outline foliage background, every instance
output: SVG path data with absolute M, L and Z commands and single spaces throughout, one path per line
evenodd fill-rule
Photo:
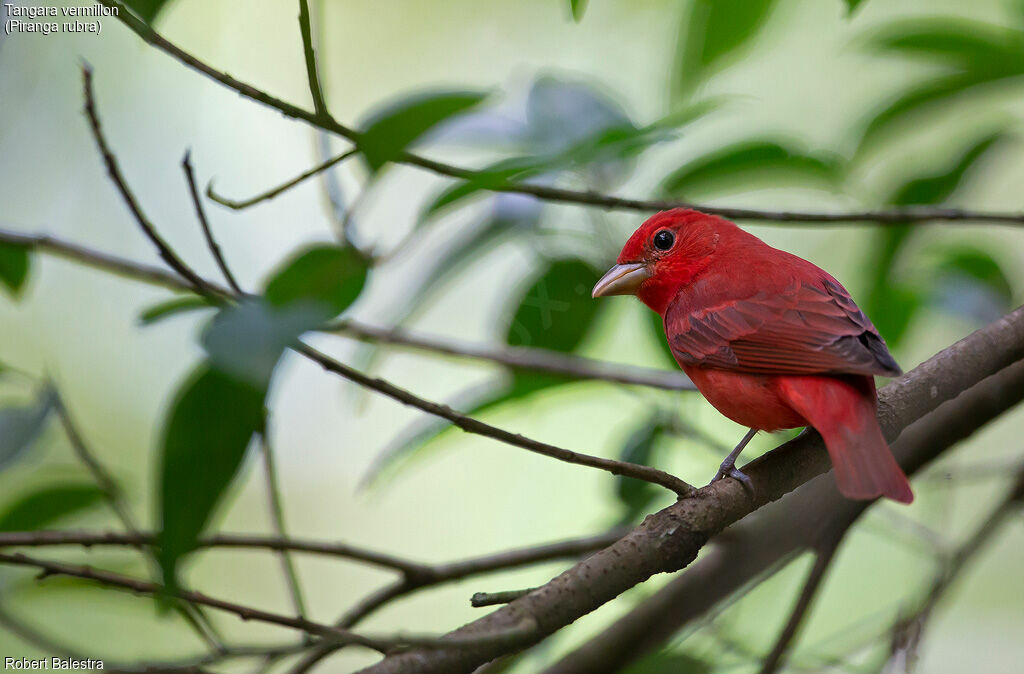
M 840 210 L 883 205 L 909 181 L 946 172 L 978 141 L 1002 135 L 970 168 L 946 202 L 989 210 L 1022 210 L 1019 132 L 1024 114 L 1017 71 L 939 103 L 862 144 L 864 125 L 892 98 L 950 72 L 985 80 L 976 52 L 958 52 L 951 37 L 924 59 L 884 53 L 876 38 L 905 20 L 952 16 L 1020 32 L 1024 8 L 1008 2 L 863 2 L 851 18 L 841 2 L 771 2 L 757 33 L 690 89 L 679 84 L 679 42 L 693 17 L 688 3 L 593 1 L 577 23 L 565 3 L 371 2 L 325 2 L 319 58 L 330 110 L 340 120 L 361 120 L 388 99 L 438 87 L 490 90 L 489 105 L 434 136 L 429 151 L 468 165 L 553 144 L 568 130 L 555 126 L 529 143 L 509 141 L 503 117 L 522 118 L 528 90 L 542 76 L 594 89 L 642 126 L 702 100 L 720 101 L 710 113 L 644 152 L 632 171 L 615 164 L 560 175 L 560 181 L 632 195 L 659 194 L 665 176 L 722 147 L 746 140 L 776 139 L 813 160 L 724 164 L 732 179 L 687 182 L 682 195 L 735 206 Z M 216 189 L 234 197 L 254 194 L 317 163 L 315 134 L 190 72 L 106 19 L 101 37 L 15 35 L 0 41 L 0 224 L 6 228 L 45 231 L 135 259 L 157 261 L 104 175 L 81 112 L 80 60 L 91 63 L 107 132 L 140 199 L 174 246 L 205 275 L 214 275 L 177 164 L 190 147 L 201 181 L 216 176 Z M 624 516 L 613 479 L 454 431 L 442 434 L 375 488 L 358 489 L 370 466 L 402 429 L 418 428 L 422 414 L 354 388 L 289 355 L 273 381 L 271 426 L 293 535 L 344 540 L 433 562 L 600 530 Z M 141 329 L 137 316 L 168 293 L 38 256 L 20 301 L 0 299 L 0 362 L 54 379 L 93 446 L 124 482 L 136 511 L 153 517 L 156 444 L 171 397 L 201 354 L 196 338 L 206 318 L 187 313 Z M 446 262 L 455 269 L 407 320 L 410 328 L 469 341 L 501 343 L 520 297 L 550 256 L 581 256 L 597 267 L 608 264 L 641 217 L 553 204 L 536 213 L 521 199 L 478 199 L 404 239 L 434 195 L 450 182 L 408 167 L 391 167 L 360 202 L 354 221 L 364 241 L 401 250 L 376 270 L 351 314 L 377 324 L 393 322 L 432 265 L 501 207 L 524 218 L 518 227 Z M 1013 227 L 953 225 L 924 226 L 903 240 L 872 227 L 751 227 L 759 237 L 820 264 L 843 282 L 883 330 L 905 370 L 1020 301 L 1024 278 L 1024 245 Z M 953 546 L 998 496 L 1000 480 L 959 477 L 962 467 L 1020 462 L 1020 411 L 1002 417 L 918 480 L 915 506 L 877 505 L 846 543 L 792 661 L 816 669 L 822 658 L 868 642 L 852 661 L 873 670 L 889 646 L 877 633 L 919 596 L 937 568 L 932 536 Z M 485 419 L 568 448 L 615 457 L 655 407 L 675 412 L 730 447 L 742 432 L 698 398 L 589 382 L 547 388 L 488 408 Z M 1019 517 L 979 559 L 945 604 L 924 643 L 920 672 L 1009 671 L 1023 658 L 1020 565 L 1024 545 Z M 142 599 L 57 580 L 38 586 L 23 572 L 0 568 L 1 607 L 78 645 L 119 660 L 170 657 L 198 648 L 192 633 Z M 288 100 L 309 100 L 293 2 L 177 0 L 160 16 L 160 31 L 209 62 Z M 332 224 L 319 183 L 313 181 L 242 213 L 207 207 L 241 285 L 252 288 L 303 243 L 331 240 Z M 748 671 L 771 645 L 809 562 L 800 559 L 675 646 L 718 670 Z M 376 353 L 338 337 L 319 337 L 315 343 L 432 399 L 461 399 L 505 376 L 493 367 L 387 348 Z M 367 621 L 374 630 L 442 631 L 477 616 L 467 599 L 473 591 L 535 586 L 562 568 L 556 564 L 456 584 L 414 596 Z M 271 554 L 218 551 L 199 554 L 185 567 L 189 584 L 284 611 L 289 605 L 278 562 Z M 576 351 L 611 360 L 667 368 L 643 306 L 617 298 L 601 308 Z M 0 472 L 0 509 L 47 485 L 83 483 L 86 478 L 54 425 L 30 455 Z M 387 575 L 355 564 L 301 556 L 298 562 L 312 616 L 329 621 Z M 227 532 L 270 529 L 259 463 L 251 456 L 217 519 Z M 519 667 L 526 672 L 566 651 L 666 581 L 658 577 L 550 640 Z M 652 461 L 694 483 L 713 474 L 722 454 L 691 437 L 666 435 Z M 65 551 L 131 573 L 145 568 L 126 553 Z M 68 527 L 112 528 L 107 511 L 95 506 L 58 521 Z M 23 402 L 32 390 L 23 377 L 7 370 L 0 382 L 3 399 Z M 373 657 L 349 648 L 323 665 L 323 671 L 348 671 Z M 223 618 L 223 631 L 254 641 L 274 630 Z M 0 654 L 33 656 L 37 651 L 2 631 Z M 351 200 L 364 178 L 358 166 L 336 171 Z M 571 89 L 555 87 L 556 102 L 573 101 Z M 754 451 L 769 449 L 779 438 L 758 438 Z

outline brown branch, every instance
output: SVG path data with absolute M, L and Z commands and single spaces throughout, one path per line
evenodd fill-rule
M 502 591 L 490 593 L 484 592 L 478 592 L 473 594 L 470 600 L 471 606 L 475 608 L 479 608 L 509 603 L 524 596 L 538 588 L 530 588 L 515 590 Z
M 902 653 L 907 661 L 916 660 L 916 655 L 927 624 L 936 607 L 949 589 L 962 575 L 964 570 L 993 537 L 1010 516 L 1021 509 L 1024 504 L 1024 466 L 1016 474 L 1014 483 L 1009 492 L 982 522 L 974 532 L 955 552 L 933 582 L 925 597 L 915 610 L 905 615 L 897 622 L 892 631 L 892 658 Z
M 771 223 L 842 223 L 871 222 L 881 224 L 902 224 L 932 221 L 985 222 L 1024 224 L 1024 213 L 983 212 L 954 208 L 924 207 L 838 212 L 782 211 L 717 207 L 680 201 L 625 198 L 586 191 L 577 191 L 542 185 L 508 182 L 504 184 L 481 180 L 481 187 L 491 191 L 518 193 L 549 201 L 570 203 L 599 208 L 650 212 L 680 207 L 691 208 L 733 219 L 761 221 Z M 361 133 L 334 120 L 287 102 L 214 68 L 162 37 L 147 24 L 128 12 L 120 0 L 98 0 L 103 6 L 120 8 L 118 18 L 142 40 L 196 71 L 256 102 L 276 110 L 285 116 L 303 121 L 317 128 L 333 133 L 359 145 Z M 466 180 L 478 179 L 481 172 L 434 160 L 406 151 L 394 160 L 446 176 Z
M 95 142 L 105 164 L 109 176 L 122 197 L 140 228 L 156 248 L 160 256 L 168 266 L 186 280 L 199 294 L 207 295 L 212 291 L 199 276 L 176 255 L 141 209 L 136 198 L 127 185 L 118 164 L 105 139 L 95 105 L 92 84 L 92 70 L 87 66 L 83 66 L 82 70 L 85 110 Z
M 534 592 L 451 633 L 461 635 L 487 632 L 516 622 L 524 616 L 534 616 L 542 627 L 533 644 L 657 573 L 676 571 L 690 564 L 710 538 L 749 513 L 777 499 L 828 469 L 828 459 L 818 435 L 809 432 L 743 467 L 755 487 L 750 493 L 734 481 L 718 481 L 652 516 L 617 543 L 587 558 Z M 879 420 L 884 434 L 891 439 L 907 426 L 985 378 L 1024 358 L 1024 308 L 1019 309 L 946 349 L 880 391 Z M 415 651 L 390 656 L 365 671 L 380 674 L 387 672 L 417 673 L 422 672 L 467 672 L 511 651 L 483 648 L 468 650 Z
M 329 121 L 331 120 L 324 97 L 316 63 L 316 57 L 313 44 L 309 9 L 307 0 L 299 0 L 299 22 L 308 81 L 315 112 L 317 116 Z
M 272 448 L 264 431 L 260 436 L 260 447 L 262 451 L 265 481 L 267 489 L 271 518 L 275 534 L 282 539 L 287 539 L 287 528 L 285 522 L 284 507 Z M 278 550 L 284 576 L 296 613 L 301 617 L 306 617 L 306 609 L 300 582 L 289 550 Z
M 241 210 L 271 199 L 347 159 L 358 154 L 358 150 L 353 149 L 336 156 L 318 165 L 294 178 L 266 191 L 245 199 L 235 200 L 225 197 L 215 192 L 212 181 L 208 184 L 206 193 L 209 198 L 217 203 L 234 210 Z
M 684 627 L 736 593 L 753 578 L 766 578 L 786 559 L 851 526 L 871 503 L 844 500 L 834 487 L 831 476 L 822 476 L 785 500 L 770 505 L 749 521 L 734 526 L 700 561 L 584 645 L 547 670 L 544 674 L 599 674 L 604 666 L 618 669 L 662 644 Z M 1024 399 L 1024 362 L 1018 362 L 973 387 L 906 428 L 892 446 L 907 474 L 914 474 L 939 455 Z
M 809 611 L 815 597 L 848 528 L 844 526 L 839 535 L 825 544 L 815 551 L 814 563 L 790 614 L 772 649 L 763 661 L 759 674 L 774 674 L 783 663 L 783 659 Z
M 294 350 L 320 365 L 326 370 L 337 374 L 366 388 L 376 391 L 401 403 L 447 420 L 457 427 L 474 434 L 492 438 L 501 442 L 561 461 L 606 471 L 616 475 L 631 477 L 664 487 L 682 497 L 690 494 L 695 490 L 692 486 L 678 478 L 663 471 L 647 466 L 593 456 L 572 451 L 504 430 L 458 412 L 447 406 L 424 399 L 383 379 L 372 377 L 331 358 L 300 340 Z
M 237 294 L 242 294 L 243 292 L 226 262 L 221 249 L 214 237 L 205 212 L 202 205 L 190 159 L 190 153 L 186 152 L 182 161 L 182 167 L 186 177 L 191 199 L 207 245 L 217 265 L 231 289 Z
M 480 636 L 435 638 L 430 636 L 401 635 L 394 637 L 371 637 L 340 628 L 318 623 L 299 617 L 290 617 L 215 598 L 196 591 L 183 591 L 172 592 L 165 586 L 86 566 L 78 566 L 30 557 L 20 553 L 0 553 L 0 564 L 31 567 L 41 570 L 40 579 L 50 576 L 62 576 L 73 577 L 140 594 L 159 596 L 167 594 L 195 605 L 200 605 L 235 614 L 240 618 L 289 628 L 326 638 L 333 642 L 363 646 L 384 653 L 405 647 L 436 648 L 440 647 L 473 648 L 481 646 L 503 647 L 516 644 L 531 636 L 536 630 L 536 624 L 529 618 L 520 621 L 509 629 Z

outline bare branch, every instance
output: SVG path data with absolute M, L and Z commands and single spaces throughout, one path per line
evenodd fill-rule
M 821 584 L 828 570 L 848 527 L 843 527 L 839 535 L 816 550 L 814 563 L 787 621 L 769 654 L 765 657 L 759 674 L 774 674 L 782 663 L 791 643 L 799 630 L 811 606 Z
M 441 639 L 428 636 L 401 635 L 394 637 L 372 637 L 354 633 L 348 630 L 313 622 L 303 618 L 286 616 L 211 597 L 195 591 L 178 591 L 170 595 L 188 602 L 232 613 L 245 620 L 252 620 L 294 629 L 326 638 L 335 643 L 359 645 L 384 653 L 400 648 L 412 646 L 423 648 L 476 648 L 483 645 L 504 647 L 514 645 L 533 635 L 537 624 L 531 619 L 524 619 L 510 629 L 498 631 L 479 637 L 445 637 Z M 107 571 L 29 557 L 20 553 L 0 553 L 0 563 L 41 569 L 41 579 L 50 576 L 64 576 L 80 578 L 111 587 L 149 595 L 165 595 L 171 590 L 158 584 L 139 580 Z
M 200 277 L 178 257 L 157 231 L 141 209 L 136 198 L 128 187 L 120 170 L 118 164 L 105 139 L 95 105 L 92 84 L 92 70 L 84 65 L 82 71 L 86 113 L 94 139 L 104 161 L 109 176 L 122 197 L 140 228 L 156 248 L 160 256 L 168 266 L 186 280 L 199 294 L 207 295 L 212 292 Z
M 313 44 L 309 9 L 307 0 L 299 0 L 299 22 L 308 81 L 316 115 L 326 120 L 331 120 L 323 94 L 316 63 L 316 57 Z
M 283 502 L 272 448 L 269 442 L 265 431 L 260 437 L 260 444 L 262 452 L 270 512 L 275 534 L 283 540 L 287 540 L 287 528 L 285 522 Z M 289 551 L 283 549 L 278 551 L 284 574 L 296 613 L 301 617 L 306 617 L 306 610 L 303 595 L 294 564 Z
M 478 608 L 486 607 L 496 605 L 506 604 L 527 595 L 537 589 L 537 587 L 515 590 L 501 591 L 492 593 L 482 592 L 478 592 L 473 594 L 470 600 L 471 606 Z
M 190 159 L 190 153 L 186 152 L 182 162 L 182 167 L 185 174 L 191 198 L 208 247 L 218 266 L 232 290 L 237 294 L 242 294 L 242 291 L 224 258 L 220 247 L 214 237 L 206 215 L 202 205 Z
M 671 390 L 695 391 L 693 383 L 681 372 L 620 365 L 552 351 L 520 347 L 495 348 L 478 346 L 449 339 L 414 334 L 398 328 L 391 329 L 367 325 L 350 319 L 343 319 L 327 326 L 323 330 L 345 335 L 364 342 L 404 346 L 457 357 L 495 362 L 514 370 L 537 371 L 569 376 L 575 379 L 599 380 Z
M 467 432 L 492 438 L 507 444 L 564 462 L 598 469 L 652 483 L 673 491 L 681 497 L 691 494 L 695 490 L 692 486 L 678 478 L 663 471 L 646 466 L 583 454 L 531 439 L 491 425 L 460 413 L 447 406 L 424 399 L 383 379 L 371 377 L 329 357 L 305 343 L 300 341 L 294 350 L 320 365 L 326 370 L 340 375 L 364 387 L 378 392 L 403 404 L 409 405 L 428 413 L 445 419 Z
M 537 641 L 604 604 L 654 574 L 679 570 L 688 565 L 711 537 L 749 513 L 778 498 L 828 469 L 828 459 L 817 434 L 807 433 L 743 467 L 755 486 L 752 494 L 733 481 L 718 481 L 699 490 L 696 494 L 646 518 L 642 525 L 613 545 L 587 558 L 534 592 L 452 633 L 461 635 L 486 632 L 517 622 L 522 616 L 537 616 L 542 627 Z M 885 437 L 892 439 L 904 428 L 987 377 L 1024 358 L 1024 307 L 955 343 L 880 391 L 879 420 Z M 382 673 L 467 672 L 509 651 L 480 648 L 471 652 L 450 650 L 416 651 L 390 656 L 365 671 Z M 1010 400 L 999 400 L 994 403 L 1005 406 Z
M 240 200 L 234 200 L 223 196 L 215 192 L 212 182 L 207 186 L 206 194 L 211 200 L 234 210 L 241 210 L 271 199 L 328 169 L 357 154 L 359 150 L 353 149 L 336 156 L 320 164 L 292 179 L 282 184 L 254 196 Z
M 840 212 L 781 211 L 717 207 L 680 201 L 625 198 L 586 191 L 577 191 L 548 186 L 510 182 L 502 184 L 492 181 L 480 181 L 483 189 L 524 194 L 548 201 L 578 204 L 597 208 L 650 212 L 680 207 L 691 208 L 732 219 L 761 221 L 768 223 L 829 223 L 834 224 L 864 222 L 883 224 L 904 224 L 931 221 L 986 222 L 1015 224 L 1024 224 L 1024 213 L 983 212 L 954 208 L 922 207 Z M 103 6 L 120 8 L 118 18 L 144 41 L 189 67 L 252 100 L 272 108 L 291 118 L 303 120 L 313 126 L 346 138 L 358 146 L 361 138 L 360 132 L 324 116 L 289 103 L 212 67 L 167 40 L 125 9 L 124 4 L 118 0 L 98 0 Z M 406 151 L 394 160 L 442 175 L 465 180 L 474 180 L 480 176 L 480 172 L 434 160 Z

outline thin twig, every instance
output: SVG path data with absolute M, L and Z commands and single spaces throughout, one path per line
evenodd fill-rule
M 522 589 L 494 592 L 493 593 L 481 592 L 474 593 L 471 597 L 470 602 L 474 608 L 480 608 L 497 605 L 506 604 L 522 597 L 537 589 L 536 587 Z
M 325 326 L 324 331 L 340 334 L 368 343 L 381 343 L 408 347 L 456 357 L 491 361 L 515 370 L 538 371 L 568 376 L 577 379 L 600 380 L 672 390 L 695 390 L 693 383 L 681 372 L 614 364 L 597 360 L 545 350 L 522 347 L 497 348 L 473 345 L 451 339 L 415 334 L 399 328 L 384 328 L 365 324 L 349 319 L 344 319 Z
M 138 538 L 140 533 L 122 490 L 113 475 L 102 465 L 88 445 L 68 409 L 59 391 L 51 386 L 53 393 L 53 405 L 74 453 L 86 467 L 103 494 L 109 506 L 130 536 Z M 199 637 L 214 653 L 221 652 L 224 647 L 219 634 L 209 618 L 197 607 L 186 604 L 180 604 L 173 607 Z M 149 567 L 150 575 L 155 579 L 160 578 L 160 568 L 155 556 L 144 548 L 142 543 L 134 544 L 142 553 Z
M 646 466 L 578 453 L 499 428 L 460 413 L 447 406 L 424 399 L 383 379 L 372 377 L 331 358 L 307 344 L 300 341 L 294 348 L 299 353 L 322 366 L 325 370 L 333 372 L 364 387 L 375 391 L 402 403 L 447 420 L 467 432 L 492 438 L 513 446 L 564 462 L 603 470 L 613 474 L 635 478 L 661 486 L 674 492 L 682 498 L 694 493 L 694 487 L 674 476 L 663 471 Z
M 212 181 L 208 184 L 206 193 L 209 198 L 217 203 L 234 210 L 241 210 L 271 199 L 312 177 L 357 154 L 358 150 L 352 149 L 326 161 L 282 184 L 254 196 L 240 200 L 235 200 L 222 196 L 214 190 Z
M 190 159 L 190 152 L 186 152 L 182 161 L 182 166 L 196 213 L 208 247 L 229 286 L 238 294 L 242 294 L 243 292 L 226 262 L 221 249 L 214 237 L 205 212 L 202 205 Z
M 808 613 L 819 588 L 829 568 L 847 528 L 843 527 L 841 531 L 835 538 L 822 545 L 815 552 L 814 563 L 785 625 L 779 635 L 772 649 L 763 661 L 759 674 L 774 674 L 782 663 L 791 643 L 796 635 Z
M 275 646 L 238 646 L 225 648 L 223 652 L 170 661 L 126 663 L 121 664 L 104 661 L 104 671 L 110 671 L 122 674 L 148 674 L 155 671 L 180 672 L 194 668 L 217 664 L 226 660 L 250 658 L 282 657 L 299 653 L 309 648 L 310 644 L 302 643 L 295 643 Z
M 290 628 L 329 639 L 333 642 L 364 646 L 385 653 L 404 647 L 413 646 L 424 648 L 466 648 L 487 645 L 516 644 L 536 632 L 536 623 L 529 621 L 522 621 L 511 629 L 493 633 L 481 637 L 440 639 L 429 636 L 402 635 L 391 637 L 368 636 L 301 618 L 282 615 L 211 597 L 199 592 L 181 590 L 170 595 L 193 604 L 206 606 L 234 614 L 241 618 Z M 63 576 L 79 578 L 145 595 L 165 595 L 172 591 L 165 586 L 86 566 L 78 566 L 30 557 L 20 553 L 0 553 L 0 563 L 41 569 L 41 579 L 50 576 Z
M 579 191 L 541 185 L 510 182 L 500 183 L 492 181 L 480 181 L 483 189 L 524 194 L 548 201 L 571 203 L 600 208 L 648 212 L 677 208 L 691 208 L 733 219 L 781 223 L 842 223 L 871 222 L 881 224 L 902 224 L 932 221 L 991 222 L 995 223 L 1024 224 L 1024 213 L 1008 212 L 985 212 L 955 208 L 923 207 L 837 212 L 786 211 L 718 207 L 681 201 L 626 198 L 587 191 Z M 200 73 L 254 101 L 272 108 L 288 117 L 302 120 L 313 126 L 346 138 L 358 147 L 362 133 L 334 120 L 287 102 L 214 68 L 162 37 L 147 24 L 131 14 L 119 0 L 98 0 L 103 6 L 120 8 L 118 18 L 142 40 Z M 395 158 L 397 162 L 419 167 L 438 174 L 465 180 L 477 180 L 481 172 L 430 159 L 410 152 L 405 152 Z
M 197 293 L 204 295 L 211 295 L 211 290 L 204 282 L 184 261 L 179 258 L 156 230 L 154 226 L 141 209 L 136 198 L 128 187 L 117 162 L 106 141 L 95 105 L 92 83 L 92 70 L 83 64 L 82 70 L 85 110 L 95 142 L 107 168 L 108 175 L 121 195 L 141 230 L 156 248 L 160 256 L 170 268 L 191 284 Z
M 275 534 L 283 540 L 288 539 L 285 521 L 283 502 L 272 448 L 264 432 L 260 437 L 260 444 L 264 461 L 265 475 L 270 511 Z M 284 575 L 297 615 L 305 618 L 306 610 L 303 595 L 293 560 L 289 551 L 283 549 L 278 551 Z
M 299 22 L 308 81 L 316 115 L 330 121 L 330 117 L 324 97 L 316 62 L 316 57 L 312 37 L 308 0 L 299 0 Z

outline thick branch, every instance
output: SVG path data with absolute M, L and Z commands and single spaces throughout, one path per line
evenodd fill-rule
M 772 504 L 754 517 L 732 528 L 702 560 L 544 674 L 597 674 L 603 670 L 598 665 L 606 663 L 608 667 L 621 667 L 664 643 L 686 625 L 701 616 L 745 586 L 753 578 L 763 578 L 783 560 L 847 529 L 871 503 L 843 499 L 832 483 L 831 476 L 822 476 L 785 500 Z M 908 475 L 915 473 L 940 454 L 1024 399 L 1024 362 L 1017 362 L 938 408 L 903 431 L 892 447 Z
M 482 181 L 484 189 L 530 195 L 539 199 L 601 208 L 650 212 L 679 207 L 691 208 L 733 219 L 786 223 L 835 223 L 872 222 L 882 224 L 902 224 L 929 221 L 993 222 L 1019 224 L 1024 223 L 1024 213 L 1001 213 L 970 211 L 956 208 L 924 207 L 837 213 L 794 211 L 776 211 L 734 208 L 724 208 L 678 201 L 625 198 L 585 191 L 577 191 L 548 186 L 510 182 L 504 184 Z M 361 136 L 360 132 L 325 116 L 284 101 L 214 68 L 165 39 L 144 22 L 131 14 L 119 0 L 99 0 L 104 6 L 120 8 L 118 18 L 141 39 L 187 66 L 252 100 L 272 108 L 285 115 L 347 139 L 358 147 Z M 467 180 L 478 179 L 480 172 L 405 152 L 395 160 L 442 175 Z
M 532 593 L 450 634 L 457 637 L 516 623 L 523 616 L 534 616 L 541 626 L 538 641 L 657 573 L 676 571 L 691 563 L 705 543 L 722 529 L 827 470 L 828 460 L 817 435 L 809 432 L 747 465 L 744 469 L 754 484 L 753 494 L 734 481 L 717 481 L 645 520 L 642 525 L 610 547 L 594 554 Z M 880 392 L 879 419 L 885 437 L 894 438 L 902 429 L 985 378 L 1024 357 L 1024 307 L 947 348 Z M 430 652 L 418 651 L 391 656 L 366 671 L 378 674 L 386 672 L 467 672 L 509 651 L 482 648 L 466 650 L 442 649 Z

